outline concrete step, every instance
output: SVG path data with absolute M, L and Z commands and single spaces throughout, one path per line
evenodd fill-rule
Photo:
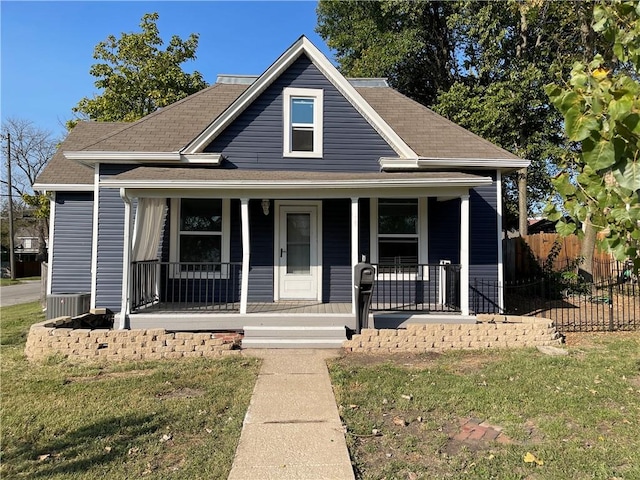
M 347 339 L 330 339 L 308 338 L 289 339 L 267 338 L 248 338 L 244 337 L 242 341 L 242 348 L 245 349 L 249 348 L 262 349 L 337 349 L 341 348 L 343 343 Z
M 340 348 L 346 339 L 346 330 L 345 326 L 244 326 L 244 337 L 242 343 L 243 348 Z

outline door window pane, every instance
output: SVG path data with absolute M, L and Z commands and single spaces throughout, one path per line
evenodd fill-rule
M 297 213 L 295 214 L 287 214 L 287 273 L 294 274 L 310 274 L 310 214 L 304 213 Z

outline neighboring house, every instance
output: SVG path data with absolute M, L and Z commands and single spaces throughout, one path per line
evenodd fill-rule
M 504 172 L 528 166 L 528 162 L 474 135 L 388 87 L 384 79 L 345 79 L 309 40 L 302 36 L 259 77 L 220 76 L 216 84 L 132 123 L 80 122 L 71 132 L 34 186 L 52 193 L 49 295 L 90 291 L 92 306 L 114 310 L 119 328 L 162 327 L 172 330 L 242 330 L 245 326 L 294 324 L 355 326 L 355 305 L 352 275 L 354 265 L 364 257 L 378 268 L 373 308 L 377 310 L 408 310 L 414 313 L 451 312 L 466 316 L 481 308 L 494 311 L 503 303 L 498 285 L 502 280 L 501 247 L 501 177 Z M 480 293 L 477 284 L 492 285 Z

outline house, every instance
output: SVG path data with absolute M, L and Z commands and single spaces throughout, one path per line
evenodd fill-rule
M 242 330 L 252 326 L 275 328 L 300 325 L 356 328 L 353 268 L 363 257 L 377 268 L 372 308 L 378 312 L 402 311 L 406 314 L 451 313 L 465 318 L 480 310 L 495 311 L 501 307 L 501 177 L 504 172 L 526 167 L 529 163 L 463 129 L 390 88 L 384 79 L 346 79 L 304 35 L 258 77 L 221 75 L 216 84 L 132 123 L 81 122 L 72 130 L 34 186 L 52 193 L 49 296 L 87 291 L 91 306 L 115 311 L 117 328 L 161 327 L 173 330 Z

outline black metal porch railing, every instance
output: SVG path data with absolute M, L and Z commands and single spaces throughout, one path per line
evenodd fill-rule
M 460 312 L 460 264 L 423 264 L 403 265 L 375 264 L 376 272 L 376 280 L 373 291 L 371 309 L 378 311 L 410 311 L 433 312 Z
M 207 263 L 161 262 L 157 260 L 132 262 L 131 277 L 131 311 L 149 310 L 226 311 L 237 311 L 239 307 L 241 270 L 242 265 L 238 262 L 222 263 Z
M 505 305 L 503 310 L 497 309 L 495 305 L 482 299 L 494 297 L 499 287 L 497 282 L 482 280 L 471 282 L 472 297 L 471 308 L 476 313 L 500 313 L 517 315 L 545 317 L 553 320 L 560 332 L 636 330 L 640 327 L 640 287 L 635 279 L 613 278 L 604 281 L 590 282 L 575 280 L 568 281 L 561 278 L 551 277 L 526 279 L 505 283 L 503 287 Z

